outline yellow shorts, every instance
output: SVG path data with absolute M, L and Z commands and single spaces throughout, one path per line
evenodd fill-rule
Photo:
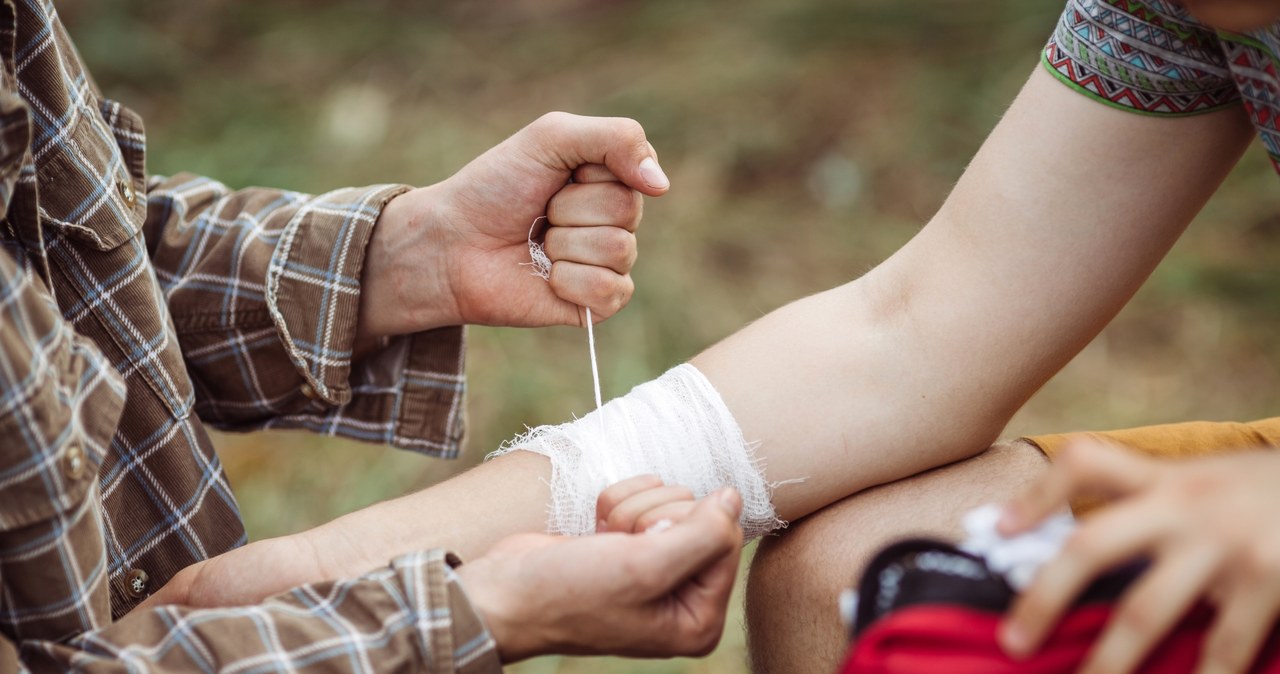
M 1280 416 L 1247 423 L 1198 421 L 1143 427 L 1114 431 L 1042 435 L 1022 438 L 1035 445 L 1052 461 L 1063 448 L 1075 440 L 1092 439 L 1104 443 L 1128 447 L 1151 456 L 1173 459 L 1181 459 L 1225 454 L 1262 448 L 1280 446 Z M 1082 500 L 1071 504 L 1076 515 L 1083 515 L 1100 504 L 1093 500 Z

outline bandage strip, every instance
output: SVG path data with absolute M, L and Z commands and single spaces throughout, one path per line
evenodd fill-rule
M 520 265 L 533 267 L 531 274 L 548 282 L 553 264 L 545 251 L 542 244 L 534 241 L 533 236 L 539 221 L 546 220 L 546 216 L 539 216 L 532 223 L 527 237 L 531 261 Z M 593 390 L 597 410 L 602 406 L 602 397 L 595 343 L 592 312 L 589 306 L 584 308 L 586 328 L 588 336 L 589 355 L 593 382 Z M 616 476 L 611 476 L 611 481 L 617 481 Z
M 700 498 L 721 487 L 732 486 L 740 492 L 744 505 L 741 522 L 748 537 L 757 537 L 782 526 L 771 503 L 771 489 L 738 424 L 709 380 L 693 366 L 685 363 L 571 423 L 537 427 L 509 441 L 487 458 L 523 449 L 549 457 L 552 467 L 548 530 L 558 534 L 585 535 L 594 532 L 596 498 L 611 482 L 640 474 L 657 474 L 665 483 L 686 486 Z

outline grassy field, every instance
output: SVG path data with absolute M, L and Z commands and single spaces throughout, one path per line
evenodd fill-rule
M 305 190 L 387 181 L 429 185 L 547 110 L 634 117 L 644 124 L 674 184 L 670 195 L 647 203 L 634 302 L 597 332 L 604 392 L 618 395 L 791 299 L 852 279 L 892 252 L 926 222 L 1031 68 L 1060 8 L 1054 2 L 909 0 L 741 0 L 734 2 L 583 0 L 502 0 L 491 2 L 380 0 L 187 0 L 176 2 L 66 0 L 58 5 L 101 86 L 147 118 L 151 172 L 197 171 L 237 186 L 261 184 Z M 1247 419 L 1280 411 L 1276 331 L 1280 324 L 1280 190 L 1264 155 L 1255 147 L 1129 308 L 1017 416 L 1008 433 L 1056 431 L 1192 419 Z M 466 468 L 523 426 L 562 420 L 591 408 L 590 377 L 581 331 L 566 328 L 530 331 L 470 329 L 470 442 L 462 460 L 441 462 L 381 448 L 287 433 L 217 437 L 253 538 L 297 531 L 369 503 L 438 481 Z M 745 669 L 738 599 L 721 649 L 707 659 L 640 663 L 547 657 L 511 669 L 519 674 L 584 672 L 721 673 Z

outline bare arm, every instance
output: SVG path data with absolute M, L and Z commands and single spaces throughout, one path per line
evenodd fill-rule
M 774 501 L 783 519 L 796 518 L 857 491 L 973 455 L 990 444 L 1018 408 L 1102 329 L 1137 290 L 1237 161 L 1253 132 L 1240 108 L 1188 118 L 1156 118 L 1110 109 L 1067 89 L 1038 67 L 935 217 L 913 240 L 868 274 L 844 286 L 799 301 L 774 312 L 694 359 L 694 364 L 716 385 L 749 439 L 760 441 L 769 480 L 807 477 L 804 487 L 778 489 Z
M 1110 109 L 1074 93 L 1038 68 L 932 221 L 908 244 L 864 277 L 777 310 L 698 356 L 693 362 L 719 390 L 749 440 L 759 441 L 769 480 L 806 477 L 806 482 L 777 489 L 774 503 L 783 519 L 796 519 L 849 494 L 972 455 L 987 446 L 1026 399 L 1097 334 L 1135 292 L 1233 166 L 1253 133 L 1240 109 L 1187 118 L 1152 118 Z M 504 535 L 542 529 L 547 518 L 549 463 L 541 456 L 515 452 L 430 489 L 373 506 L 301 535 L 258 544 L 317 552 L 318 568 L 293 572 L 338 577 L 371 568 L 404 551 L 442 545 L 467 557 L 478 555 Z

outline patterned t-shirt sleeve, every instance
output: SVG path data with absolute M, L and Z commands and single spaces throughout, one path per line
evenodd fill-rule
M 1209 112 L 1237 103 L 1240 98 L 1215 31 L 1191 17 L 1182 7 L 1168 0 L 1069 0 L 1041 60 L 1053 75 L 1074 89 L 1094 99 L 1117 108 L 1153 115 L 1191 115 Z

